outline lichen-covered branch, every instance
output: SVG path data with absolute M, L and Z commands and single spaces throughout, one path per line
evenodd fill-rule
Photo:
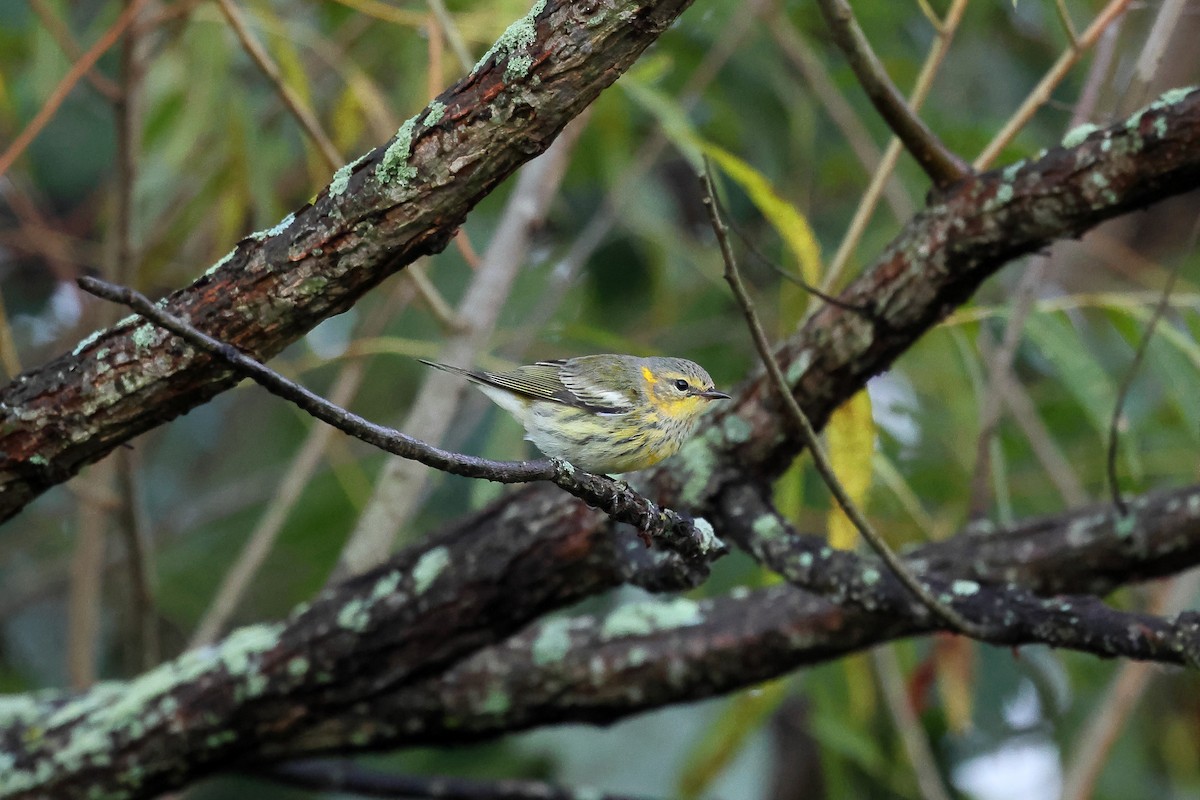
M 624 582 L 634 567 L 622 554 L 645 549 L 631 536 L 613 537 L 588 519 L 600 515 L 579 504 L 558 507 L 531 526 L 527 514 L 542 511 L 515 493 L 487 510 L 495 535 L 480 539 L 473 519 L 395 558 L 389 564 L 332 589 L 296 611 L 284 622 L 245 627 L 213 646 L 194 649 L 129 682 L 101 684 L 80 695 L 56 701 L 38 701 L 36 714 L 21 696 L 0 700 L 0 798 L 151 797 L 216 770 L 253 762 L 307 728 L 373 702 L 376 697 L 436 674 L 476 649 L 497 642 L 544 613 Z
M 631 536 L 613 537 L 604 530 L 604 516 L 577 503 L 565 508 L 557 491 L 519 491 L 432 542 L 401 555 L 383 569 L 336 588 L 279 624 L 242 629 L 215 646 L 194 651 L 130 682 L 104 684 L 82 694 L 26 695 L 0 699 L 0 775 L 0 797 L 83 796 L 90 785 L 115 786 L 119 797 L 145 797 L 215 770 L 336 751 L 467 741 L 558 721 L 611 721 L 644 709 L 731 691 L 800 667 L 900 637 L 928 633 L 935 623 L 888 572 L 869 559 L 829 549 L 820 537 L 797 535 L 764 502 L 760 488 L 743 484 L 729 489 L 719 529 L 802 588 L 778 587 L 700 602 L 679 598 L 630 604 L 603 616 L 547 620 L 500 641 L 544 612 L 632 578 L 656 573 L 655 557 Z M 1039 642 L 1101 655 L 1195 664 L 1200 646 L 1194 615 L 1169 620 L 1111 610 L 1094 597 L 1038 596 L 1048 590 L 1075 595 L 1095 588 L 1085 569 L 1063 569 L 1064 554 L 1100 570 L 1105 587 L 1181 569 L 1200 561 L 1200 487 L 1134 499 L 1131 516 L 1117 519 L 1100 507 L 1026 522 L 1007 531 L 973 532 L 914 551 L 908 562 L 960 612 L 985 621 L 1009 644 Z M 668 576 L 658 588 L 682 586 Z
M 657 600 L 625 606 L 605 616 L 577 616 L 544 621 L 499 645 L 477 653 L 440 676 L 379 699 L 376 703 L 313 727 L 273 755 L 282 757 L 324 752 L 351 737 L 373 747 L 398 747 L 471 742 L 537 726 L 566 723 L 610 723 L 641 711 L 722 694 L 901 637 L 928 633 L 934 626 L 895 609 L 840 605 L 790 586 L 777 586 L 705 600 Z M 1111 657 L 1120 656 L 1194 666 L 1200 658 L 1200 615 L 1191 612 L 1170 620 L 1112 610 L 1094 598 L 1040 598 L 1024 590 L 1000 590 L 977 585 L 960 587 L 957 609 L 997 630 L 1006 630 L 1010 644 L 1040 643 Z M 896 581 L 888 575 L 899 601 L 913 603 Z
M 215 336 L 263 360 L 272 357 L 324 319 L 347 309 L 365 292 L 421 255 L 442 250 L 472 207 L 521 164 L 546 149 L 562 128 L 623 72 L 688 6 L 691 0 L 621 0 L 599 3 L 582 0 L 539 0 L 527 16 L 513 25 L 469 74 L 405 123 L 391 140 L 339 170 L 315 200 L 270 229 L 250 235 L 189 286 L 166 297 L 167 308 Z M 232 372 L 221 361 L 183 346 L 156 327 L 129 318 L 82 341 L 73 351 L 22 375 L 0 391 L 0 520 L 9 518 L 46 488 L 62 482 L 121 443 L 204 402 L 236 382 Z

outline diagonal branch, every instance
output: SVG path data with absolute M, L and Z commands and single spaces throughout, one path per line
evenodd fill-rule
M 689 558 L 706 561 L 724 554 L 726 548 L 714 537 L 711 525 L 701 519 L 687 520 L 669 509 L 662 508 L 612 478 L 582 471 L 559 459 L 528 462 L 501 462 L 447 451 L 393 429 L 369 421 L 330 402 L 282 376 L 229 345 L 207 335 L 159 307 L 137 292 L 86 275 L 78 280 L 80 287 L 92 294 L 125 305 L 199 349 L 211 353 L 274 394 L 289 401 L 316 418 L 384 451 L 453 474 L 505 483 L 552 482 L 583 501 L 608 513 L 614 520 L 635 525 L 649 544 L 652 536 Z
M 818 4 L 835 42 L 845 55 L 850 66 L 878 112 L 938 188 L 945 188 L 971 171 L 969 165 L 945 146 L 937 136 L 912 110 L 903 96 L 891 81 L 856 20 L 848 0 L 819 0 Z
M 688 6 L 691 0 L 629 0 L 600 4 L 582 0 L 545 0 L 514 24 L 469 74 L 405 123 L 392 140 L 339 170 L 315 200 L 270 229 L 250 235 L 196 281 L 168 298 L 172 310 L 260 359 L 270 358 L 324 319 L 341 312 L 385 278 L 423 255 L 443 249 L 474 205 L 520 165 L 548 147 L 564 126 L 620 75 Z M 204 402 L 233 385 L 234 376 L 222 361 L 192 350 L 174 351 L 165 335 L 127 320 L 86 339 L 72 352 L 39 367 L 0 391 L 0 521 L 12 516 L 31 499 L 129 439 Z
M 933 626 L 901 585 L 863 558 L 829 550 L 819 537 L 795 534 L 764 504 L 762 487 L 742 484 L 729 492 L 719 522 L 722 532 L 749 544 L 794 580 L 849 602 L 839 605 L 792 586 L 779 586 L 698 602 L 682 597 L 623 606 L 602 617 L 556 617 L 505 638 L 541 614 L 617 585 L 630 576 L 628 557 L 647 553 L 599 526 L 600 514 L 563 506 L 556 494 L 530 489 L 516 493 L 375 571 L 329 591 L 279 624 L 242 629 L 211 648 L 197 649 L 131 682 L 103 684 L 81 694 L 53 693 L 7 697 L 0 704 L 0 746 L 14 758 L 0 797 L 83 797 L 93 787 L 119 786 L 122 798 L 145 797 L 225 767 L 341 751 L 466 742 L 553 722 L 609 722 L 649 708 L 720 694 L 898 637 L 926 634 Z M 1190 664 L 1196 657 L 1195 614 L 1172 620 L 1113 612 L 1094 598 L 1043 598 L 1031 592 L 1079 593 L 1178 570 L 1200 559 L 1200 486 L 1132 500 L 1133 516 L 1119 521 L 1092 508 L 1054 517 L 1032 519 L 1009 531 L 963 534 L 910 555 L 911 564 L 938 582 L 969 614 L 1013 613 L 998 619 L 1010 642 L 1042 641 L 1087 652 Z M 38 763 L 71 752 L 70 766 L 56 778 L 37 777 Z M 988 583 L 1020 585 L 997 595 Z

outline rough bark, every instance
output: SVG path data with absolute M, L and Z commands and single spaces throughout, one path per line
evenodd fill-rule
M 447 90 L 401 127 L 394 138 L 338 171 L 316 199 L 270 229 L 252 234 L 190 285 L 164 298 L 168 308 L 212 335 L 262 359 L 269 359 L 327 317 L 346 310 L 369 289 L 422 255 L 442 250 L 472 207 L 522 164 L 546 149 L 564 126 L 609 85 L 690 5 L 690 0 L 540 0 L 525 18 L 514 23 L 468 76 Z M 63 481 L 129 439 L 205 402 L 237 381 L 224 364 L 183 344 L 157 327 L 129 318 L 82 341 L 72 352 L 25 373 L 0 390 L 0 521 L 11 517 L 41 492 Z
M 797 584 L 696 602 L 678 599 L 631 606 L 604 617 L 549 621 L 507 638 L 548 611 L 630 579 L 653 585 L 671 556 L 647 556 L 637 541 L 553 486 L 526 488 L 369 576 L 337 589 L 280 623 L 243 629 L 212 648 L 193 651 L 129 683 L 105 684 L 79 696 L 13 697 L 0 702 L 0 797 L 148 796 L 221 768 L 309 753 L 469 739 L 560 720 L 609 721 L 649 707 L 730 690 L 813 661 L 934 627 L 871 561 L 834 553 L 791 530 L 757 500 L 799 449 L 763 382 L 755 378 L 677 459 L 638 482 L 668 505 L 699 514 Z M 166 299 L 171 309 L 245 350 L 267 357 L 422 252 L 439 248 L 473 203 L 530 154 L 537 152 L 687 4 L 545 4 L 519 23 L 475 72 L 407 124 L 393 141 L 343 170 L 315 202 L 272 230 L 245 240 L 209 274 Z M 869 315 L 828 306 L 779 349 L 796 396 L 817 423 L 1011 259 L 1142 205 L 1200 185 L 1200 91 L 1178 91 L 1123 122 L 1006 169 L 964 179 L 908 224 L 874 266 L 842 295 Z M 1103 654 L 1194 664 L 1197 628 L 1192 617 L 1169 621 L 1114 612 L 1090 597 L 1046 601 L 1037 591 L 1083 593 L 1185 568 L 1196 561 L 1197 491 L 1146 499 L 1121 519 L 1091 509 L 1001 534 L 995 548 L 968 537 L 917 552 L 913 560 L 962 612 L 1007 620 L 1006 643 L 1037 641 Z M 169 419 L 231 385 L 228 371 L 153 327 L 133 321 L 117 325 L 0 391 L 0 516 L 10 517 L 39 492 L 136 434 Z M 1070 558 L 1091 569 L 1062 568 Z

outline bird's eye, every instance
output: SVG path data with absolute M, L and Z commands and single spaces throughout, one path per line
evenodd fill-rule
M 689 389 L 689 383 L 685 380 L 679 379 L 674 382 L 675 388 L 683 393 Z

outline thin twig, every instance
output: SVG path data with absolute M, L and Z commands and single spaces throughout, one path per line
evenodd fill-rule
M 823 15 L 835 42 L 845 55 L 851 68 L 876 109 L 936 186 L 945 187 L 969 173 L 971 168 L 965 161 L 951 151 L 917 115 L 894 85 L 857 22 L 847 0 L 818 0 L 817 4 Z
M 74 39 L 68 25 L 59 18 L 46 0 L 29 0 L 29 6 L 63 53 L 70 61 L 76 61 L 82 57 L 82 51 L 79 45 Z M 90 69 L 84 75 L 100 95 L 110 101 L 114 100 L 120 91 L 113 81 L 98 70 Z
M 563 256 L 559 259 L 541 296 L 541 301 L 525 325 L 523 339 L 546 327 L 551 318 L 547 310 L 557 308 L 573 282 L 590 258 L 607 240 L 608 234 L 620 220 L 621 209 L 630 206 L 629 200 L 635 185 L 653 173 L 654 164 L 670 141 L 661 126 L 657 126 L 652 134 L 644 141 L 603 199 L 600 206 Z M 678 95 L 677 103 L 683 113 L 690 113 L 724 66 L 746 41 L 766 7 L 773 0 L 751 0 L 725 27 L 718 42 L 706 51 L 704 58 L 690 75 Z
M 300 499 L 317 469 L 335 430 L 327 425 L 314 425 L 272 494 L 272 498 L 231 568 L 226 573 L 211 603 L 191 637 L 189 647 L 207 645 L 216 641 L 270 552 L 284 524 Z M 363 324 L 358 336 L 377 336 L 388 320 L 408 305 L 415 290 L 412 283 L 398 283 L 389 298 L 377 307 Z M 342 407 L 349 405 L 359 390 L 371 359 L 357 358 L 344 365 L 332 383 L 330 401 Z
M 303 387 L 289 380 L 227 343 L 207 335 L 131 289 L 110 284 L 95 277 L 79 277 L 78 284 L 89 293 L 126 306 L 196 347 L 228 363 L 236 372 L 250 378 L 270 392 L 289 401 L 311 415 L 370 445 L 452 474 L 504 483 L 552 482 L 584 502 L 607 513 L 614 520 L 636 526 L 645 537 L 657 537 L 662 544 L 687 558 L 709 560 L 727 552 L 708 525 L 698 525 L 669 509 L 662 508 L 625 485 L 607 477 L 585 472 L 560 459 L 514 462 L 495 461 L 443 450 L 396 430 L 378 425 L 331 403 Z
M 117 94 L 112 99 L 116 128 L 115 211 L 112 231 L 116 239 L 115 256 L 107 272 L 117 283 L 135 284 L 140 260 L 134 232 L 134 199 L 137 177 L 137 155 L 140 145 L 139 89 L 142 71 L 138 56 L 141 29 L 135 17 L 123 37 L 120 52 L 120 80 Z M 146 546 L 149 539 L 141 506 L 136 457 L 130 450 L 119 454 L 115 467 L 114 489 L 121 497 L 120 509 L 114 518 L 127 555 L 129 593 L 128 598 L 131 624 L 128 646 L 131 657 L 129 663 L 139 669 L 147 669 L 158 662 L 159 652 L 153 584 Z
M 100 635 L 103 584 L 107 531 L 111 517 L 109 509 L 92 505 L 88 500 L 82 500 L 76 507 L 76 529 L 75 544 L 71 559 L 67 607 L 67 671 L 73 688 L 86 688 L 95 682 L 97 657 Z M 110 459 L 95 465 L 77 480 L 98 483 L 104 493 L 112 487 L 114 461 Z
M 1056 11 L 1062 25 L 1071 43 L 1071 47 L 1077 49 L 1079 46 L 1079 37 L 1071 18 L 1069 11 L 1066 7 L 1064 0 L 1055 0 Z
M 857 306 L 842 300 L 810 284 L 800 276 L 781 266 L 764 254 L 757 246 L 752 238 L 738 225 L 730 219 L 726 224 L 735 234 L 739 239 L 744 247 L 761 263 L 769 268 L 779 276 L 826 303 L 850 312 L 870 317 L 870 309 L 862 306 Z
M 1002 417 L 1004 395 L 998 385 L 1009 375 L 1025 326 L 1025 322 L 1032 308 L 1048 262 L 1048 257 L 1034 256 L 1027 265 L 1017 285 L 1001 341 L 997 344 L 991 341 L 990 334 L 985 326 L 979 327 L 978 344 L 981 351 L 990 350 L 987 356 L 988 368 L 979 415 L 980 421 L 976 447 L 975 465 L 970 486 L 968 510 L 972 516 L 981 515 L 988 503 L 992 473 L 991 446 Z
M 1148 322 L 1133 359 L 1124 375 L 1118 390 L 1115 406 L 1110 420 L 1106 464 L 1106 473 L 1113 504 L 1120 516 L 1125 516 L 1129 510 L 1122 496 L 1117 473 L 1117 458 L 1119 450 L 1119 429 L 1125 403 L 1154 334 L 1155 328 L 1165 313 L 1169 305 L 1170 295 L 1182 268 L 1183 260 L 1179 259 L 1170 271 L 1160 297 Z
M 342 165 L 343 158 L 310 107 L 286 82 L 279 67 L 247 26 L 241 12 L 233 0 L 217 0 L 221 10 L 243 48 L 270 83 L 286 109 L 297 121 L 301 128 L 317 148 L 327 169 L 332 173 Z M 455 316 L 449 312 L 449 306 L 426 276 L 419 264 L 413 264 L 404 273 L 413 281 L 426 304 L 440 324 L 447 330 L 456 330 L 461 326 Z
M 772 37 L 784 55 L 797 71 L 818 100 L 820 109 L 827 114 L 845 140 L 868 175 L 875 173 L 882 162 L 883 152 L 874 142 L 866 125 L 835 84 L 821 61 L 788 17 L 781 4 L 775 10 L 769 26 Z M 915 214 L 914 204 L 903 185 L 891 176 L 885 183 L 883 191 L 893 215 L 901 222 Z M 936 21 L 939 31 L 942 23 Z
M 332 172 L 342 165 L 342 156 L 322 128 L 314 113 L 307 104 L 284 80 L 280 70 L 263 46 L 248 29 L 239 9 L 232 0 L 216 0 L 230 27 L 246 52 L 271 84 L 289 112 L 299 123 L 306 134 L 317 147 L 328 169 Z
M 896 166 L 903 147 L 898 137 L 893 137 L 886 148 L 883 157 L 859 203 L 849 226 L 829 266 L 821 288 L 828 290 L 838 281 L 854 253 L 863 235 L 881 196 Z M 953 0 L 919 73 L 909 98 L 908 105 L 914 113 L 919 112 L 931 89 L 935 78 L 961 21 L 967 5 L 967 0 Z
M 1047 102 L 1053 89 L 1060 83 L 1070 69 L 1099 38 L 1108 26 L 1123 14 L 1131 0 L 1111 0 L 1087 28 L 1074 46 L 1067 48 L 1019 108 L 974 161 L 972 167 L 978 171 L 986 170 L 1000 153 L 1029 121 L 1039 108 Z
M 871 656 L 875 672 L 894 726 L 899 735 L 924 800 L 951 800 L 928 738 L 905 690 L 901 668 L 894 643 L 872 649 Z
M 0 156 L 0 176 L 4 175 L 54 115 L 71 90 L 117 40 L 134 18 L 137 12 L 147 0 L 133 0 L 116 20 L 71 68 L 43 103 L 34 117 Z
M 988 639 L 988 630 L 968 620 L 935 597 L 891 550 L 848 495 L 838 479 L 811 423 L 790 390 L 760 323 L 752 302 L 741 279 L 724 224 L 718 211 L 710 174 L 707 169 L 701 175 L 702 197 L 721 251 L 725 266 L 724 275 L 744 316 L 773 388 L 779 396 L 804 445 L 811 453 L 814 465 L 839 506 L 855 527 L 906 588 L 935 616 L 945 621 L 952 629 L 974 638 Z
M 443 34 L 444 34 L 464 71 L 469 71 L 475 61 L 462 35 L 442 0 L 427 0 L 427 4 L 430 8 Z

